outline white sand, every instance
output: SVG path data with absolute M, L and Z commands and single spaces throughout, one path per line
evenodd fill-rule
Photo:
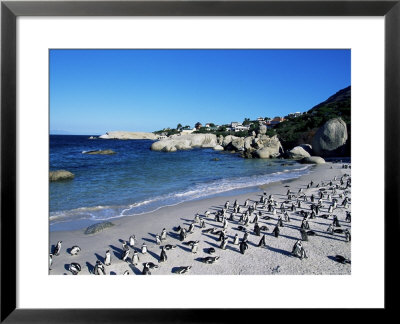
M 164 274 L 173 274 L 172 269 L 181 266 L 192 266 L 188 274 L 295 274 L 350 275 L 352 265 L 335 262 L 332 258 L 338 254 L 351 259 L 351 243 L 345 241 L 344 233 L 331 235 L 326 231 L 333 218 L 325 219 L 319 217 L 309 220 L 310 229 L 317 232 L 318 236 L 310 236 L 308 242 L 302 242 L 309 258 L 301 260 L 291 255 L 294 243 L 301 238 L 299 230 L 303 217 L 288 210 L 291 221 L 280 228 L 280 235 L 277 239 L 271 233 L 280 214 L 280 202 L 287 200 L 287 185 L 296 194 L 301 187 L 309 198 L 313 192 L 316 198 L 319 188 L 315 188 L 316 183 L 327 182 L 337 176 L 338 181 L 343 174 L 350 174 L 351 169 L 342 169 L 342 164 L 327 163 L 312 167 L 312 172 L 295 180 L 264 185 L 260 192 L 229 197 L 217 197 L 183 203 L 175 206 L 165 207 L 151 213 L 111 220 L 115 226 L 93 235 L 84 235 L 84 229 L 76 231 L 59 231 L 50 233 L 50 250 L 59 240 L 63 241 L 60 256 L 54 256 L 50 274 L 71 274 L 67 269 L 71 262 L 78 262 L 82 268 L 80 275 L 89 274 L 98 259 L 102 261 L 106 250 L 110 250 L 112 257 L 112 264 L 106 267 L 107 274 L 122 274 L 126 269 L 132 274 L 141 274 L 144 262 L 152 262 L 159 265 L 158 269 L 151 270 L 152 275 Z M 270 221 L 260 218 L 259 226 L 267 225 L 269 230 L 260 234 L 266 234 L 267 247 L 256 247 L 261 238 L 253 233 L 254 224 L 249 224 L 249 248 L 243 256 L 240 252 L 238 246 L 232 244 L 233 238 L 237 232 L 241 240 L 244 232 L 238 230 L 238 215 L 234 221 L 229 221 L 228 232 L 229 242 L 226 250 L 219 249 L 218 235 L 202 233 L 202 229 L 196 223 L 194 233 L 188 235 L 185 241 L 200 241 L 197 254 L 192 254 L 189 247 L 182 244 L 177 233 L 172 228 L 179 225 L 187 229 L 194 219 L 196 212 L 203 216 L 206 210 L 213 212 L 222 208 L 225 202 L 229 199 L 231 209 L 235 198 L 242 206 L 247 198 L 258 201 L 263 191 L 274 196 L 278 203 L 276 217 L 264 210 L 263 215 L 271 215 Z M 125 262 L 120 259 L 122 248 L 122 240 L 128 240 L 133 233 L 137 239 L 135 247 L 139 252 L 140 263 L 135 268 L 130 262 Z M 155 242 L 155 235 L 160 233 L 164 227 L 169 235 L 162 245 L 168 244 L 177 245 L 176 249 L 167 251 L 168 261 L 158 264 L 161 249 Z M 338 199 L 338 208 L 333 211 L 338 217 L 342 229 L 351 229 L 351 224 L 344 221 L 346 216 L 346 209 L 340 206 L 343 199 L 337 198 L 342 189 L 333 197 Z M 204 251 L 210 247 L 214 247 L 220 259 L 214 264 L 200 263 L 199 258 L 211 256 Z M 216 222 L 213 217 L 205 218 L 206 228 L 214 227 L 220 229 L 223 223 Z M 83 250 L 76 256 L 72 256 L 66 251 L 74 245 L 78 245 Z M 140 247 L 144 241 L 147 245 L 149 251 L 146 255 L 140 254 Z M 324 198 L 321 214 L 326 214 L 330 203 Z M 301 198 L 303 210 L 310 211 L 310 201 L 304 203 Z M 315 184 L 310 190 L 305 188 L 312 179 Z M 253 215 L 249 217 L 253 221 Z

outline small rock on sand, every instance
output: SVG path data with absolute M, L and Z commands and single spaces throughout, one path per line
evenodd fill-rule
M 110 227 L 114 226 L 114 224 L 110 222 L 106 221 L 105 222 L 97 223 L 90 226 L 85 230 L 85 234 L 94 234 L 103 230 Z

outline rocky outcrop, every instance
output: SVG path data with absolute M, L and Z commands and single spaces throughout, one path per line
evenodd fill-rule
M 217 146 L 213 147 L 214 150 L 218 151 L 222 151 L 225 149 L 220 145 L 215 145 Z
M 306 144 L 302 145 L 297 146 L 290 150 L 286 152 L 286 157 L 290 159 L 300 160 L 301 159 L 306 157 L 310 157 L 311 155 L 312 150 L 310 145 Z
M 316 133 L 313 138 L 312 145 L 314 153 L 323 157 L 344 156 L 346 149 L 346 144 L 348 137 L 347 129 L 346 124 L 341 118 L 335 118 L 326 122 Z
M 74 178 L 74 174 L 66 170 L 57 170 L 55 171 L 50 171 L 49 174 L 49 181 L 56 181 L 71 180 Z
M 151 150 L 157 151 L 172 152 L 179 150 L 185 150 L 195 148 L 215 148 L 218 144 L 216 135 L 212 134 L 186 134 L 188 135 L 174 136 L 156 142 L 151 145 Z
M 158 136 L 152 133 L 141 132 L 137 132 L 117 131 L 110 131 L 112 132 L 107 132 L 107 133 L 98 137 L 100 139 L 112 139 L 131 140 L 142 139 L 157 140 Z
M 85 234 L 94 234 L 103 230 L 110 227 L 114 226 L 114 224 L 110 222 L 106 221 L 105 222 L 97 223 L 90 226 L 85 230 Z
M 301 163 L 306 164 L 321 164 L 325 163 L 325 160 L 322 158 L 318 156 L 309 156 L 311 157 L 306 157 L 300 160 Z
M 261 135 L 259 134 L 257 138 L 254 140 L 256 149 L 254 156 L 265 159 L 266 158 L 276 158 L 283 154 L 283 149 L 281 144 L 279 140 L 276 135 L 272 137 L 267 136 L 265 135 Z
M 84 154 L 95 155 L 111 155 L 116 154 L 116 152 L 112 150 L 108 149 L 109 150 L 99 150 L 85 151 L 81 152 Z

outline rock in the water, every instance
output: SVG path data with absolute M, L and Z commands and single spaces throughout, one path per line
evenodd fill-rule
M 85 151 L 81 152 L 84 154 L 95 155 L 109 155 L 116 154 L 116 152 L 112 150 L 108 149 L 109 150 L 99 150 Z
M 213 147 L 214 150 L 219 151 L 223 151 L 224 149 L 221 145 L 217 145 Z
M 85 234 L 94 234 L 103 230 L 110 227 L 114 226 L 114 224 L 110 222 L 106 221 L 105 222 L 97 223 L 90 226 L 85 230 Z
M 283 153 L 283 149 L 281 144 L 279 140 L 276 135 L 272 137 L 271 138 L 265 135 L 261 135 L 256 143 L 256 147 L 259 149 L 254 154 L 260 158 L 274 158 L 278 157 Z
M 325 163 L 325 160 L 322 158 L 318 156 L 309 156 L 311 157 L 306 157 L 299 161 L 302 163 L 305 164 L 321 164 Z
M 344 155 L 346 147 L 346 143 L 348 138 L 346 123 L 340 118 L 335 118 L 326 122 L 316 133 L 313 138 L 312 144 L 313 150 L 316 155 L 328 157 L 336 156 L 340 156 Z
M 49 174 L 49 180 L 51 181 L 55 181 L 70 180 L 74 178 L 74 174 L 66 170 L 58 170 L 54 171 L 50 171 Z
M 297 160 L 301 159 L 305 157 L 309 157 L 312 155 L 304 148 L 308 148 L 304 146 L 306 145 L 299 145 L 301 146 L 297 146 L 287 152 L 287 156 L 289 159 L 293 159 Z
M 172 152 L 179 150 L 185 150 L 198 147 L 207 148 L 215 148 L 218 144 L 216 135 L 207 133 L 205 134 L 190 134 L 178 136 L 172 136 L 169 138 L 165 139 L 155 142 L 151 145 L 151 150 L 157 151 Z
M 158 139 L 158 136 L 152 133 L 141 132 L 137 132 L 117 131 L 112 131 L 98 137 L 101 139 L 121 139 L 125 140 L 132 139 L 147 139 L 154 140 Z

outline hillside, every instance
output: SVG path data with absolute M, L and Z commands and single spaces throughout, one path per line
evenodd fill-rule
M 349 140 L 351 137 L 351 85 L 339 91 L 330 97 L 325 101 L 313 107 L 304 114 L 298 117 L 290 118 L 279 124 L 272 130 L 268 132 L 271 135 L 277 134 L 284 148 L 289 149 L 300 144 L 309 144 L 317 129 L 323 125 L 327 121 L 333 118 L 340 117 L 344 120 L 348 129 Z

